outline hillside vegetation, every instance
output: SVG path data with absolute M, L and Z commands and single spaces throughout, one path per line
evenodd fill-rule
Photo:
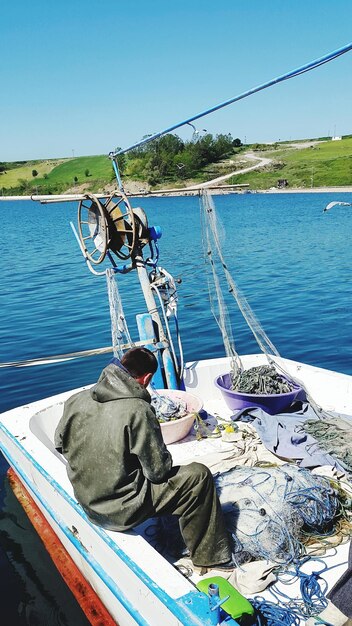
M 206 179 L 207 174 L 201 171 L 209 164 L 218 162 L 234 154 L 241 149 L 241 141 L 228 135 L 218 135 L 214 137 L 209 133 L 195 141 L 183 142 L 177 135 L 169 134 L 153 142 L 131 152 L 127 156 L 123 155 L 118 159 L 120 171 L 125 180 L 139 181 L 151 187 L 164 183 L 182 184 L 191 177 L 198 179 Z M 114 181 L 114 174 L 110 159 L 101 155 L 60 160 L 23 162 L 9 163 L 0 163 L 0 188 L 2 194 L 42 194 L 59 193 L 76 188 L 81 191 L 83 186 L 86 191 L 102 191 Z
M 84 184 L 88 190 L 101 191 L 114 177 L 110 159 L 104 155 L 52 160 L 45 161 L 35 161 L 0 164 L 0 171 L 3 166 L 4 170 L 0 175 L 0 188 L 2 195 L 11 194 L 27 195 L 35 193 L 46 194 L 61 193 L 70 188 Z
M 328 138 L 318 140 L 305 140 L 287 143 L 243 145 L 239 139 L 234 139 L 229 135 L 216 135 L 207 134 L 185 143 L 176 135 L 167 135 L 141 148 L 119 158 L 119 165 L 126 187 L 133 182 L 143 188 L 182 187 L 199 182 L 204 182 L 225 174 L 234 173 L 225 183 L 246 183 L 253 189 L 262 190 L 277 186 L 279 179 L 286 179 L 290 188 L 302 188 L 352 185 L 352 136 L 343 137 L 341 141 L 332 141 Z M 0 195 L 50 194 L 77 191 L 106 192 L 112 186 L 115 179 L 110 159 L 105 155 L 8 163 L 0 161 Z M 271 159 L 271 163 L 260 169 L 243 174 L 234 174 L 248 166 L 247 153 Z
M 236 176 L 227 181 L 233 183 L 248 183 L 252 189 L 267 189 L 277 186 L 278 179 L 286 179 L 290 188 L 301 188 L 339 186 L 352 185 L 352 137 L 346 137 L 339 141 L 324 140 L 320 141 L 313 141 L 311 147 L 300 148 L 300 143 L 284 144 L 277 144 L 273 146 L 266 146 L 265 152 L 259 148 L 254 154 L 264 156 L 272 159 L 272 164 L 263 169 Z

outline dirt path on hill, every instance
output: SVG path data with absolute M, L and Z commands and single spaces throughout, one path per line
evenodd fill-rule
M 258 157 L 252 153 L 248 153 L 242 156 L 248 159 L 258 161 L 254 165 L 244 168 L 240 170 L 236 170 L 228 174 L 217 177 L 204 183 L 201 183 L 197 185 L 192 185 L 185 188 L 188 190 L 193 190 L 202 188 L 206 188 L 210 186 L 213 186 L 226 180 L 236 175 L 247 173 L 247 172 L 261 168 L 271 164 L 274 160 L 270 158 Z

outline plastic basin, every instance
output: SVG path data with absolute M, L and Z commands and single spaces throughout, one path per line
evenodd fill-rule
M 203 403 L 200 398 L 182 390 L 158 389 L 156 391 L 161 395 L 169 397 L 173 400 L 179 400 L 185 402 L 188 413 L 184 417 L 177 419 L 164 422 L 160 422 L 161 430 L 165 444 L 170 444 L 179 441 L 188 435 L 195 421 L 195 413 L 198 413 L 202 409 Z
M 230 372 L 219 376 L 215 380 L 215 385 L 219 388 L 228 407 L 232 410 L 240 410 L 246 408 L 259 408 L 272 415 L 280 413 L 288 409 L 302 389 L 300 386 L 295 386 L 291 392 L 279 394 L 266 394 L 261 395 L 244 393 L 230 390 L 231 382 Z

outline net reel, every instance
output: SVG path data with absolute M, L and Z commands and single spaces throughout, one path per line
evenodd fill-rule
M 143 210 L 139 208 L 133 210 L 126 195 L 121 191 L 117 197 L 114 193 L 104 201 L 99 200 L 95 195 L 89 193 L 85 194 L 85 198 L 78 203 L 78 232 L 82 248 L 87 259 L 95 265 L 102 263 L 108 251 L 113 252 L 119 259 L 126 260 L 135 256 L 137 250 L 150 241 L 147 219 Z

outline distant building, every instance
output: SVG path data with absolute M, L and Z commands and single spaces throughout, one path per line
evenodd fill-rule
M 332 139 L 332 141 L 337 141 L 342 140 L 342 137 L 340 136 L 333 136 Z
M 288 186 L 288 180 L 286 179 L 279 179 L 277 182 L 277 188 L 284 188 Z

